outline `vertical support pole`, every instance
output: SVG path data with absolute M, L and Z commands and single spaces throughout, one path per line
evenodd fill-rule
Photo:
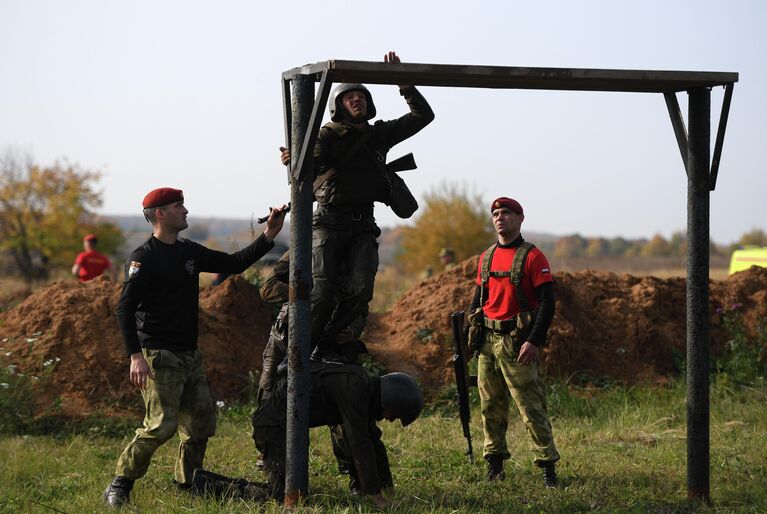
M 709 318 L 708 314 L 709 292 L 709 221 L 710 105 L 710 91 L 707 87 L 689 90 L 689 125 L 687 219 L 688 254 L 687 259 L 687 440 L 687 474 L 688 496 L 690 500 L 710 501 L 709 393 Z
M 310 303 L 311 281 L 311 267 L 312 173 L 305 174 L 303 180 L 297 177 L 295 166 L 301 166 L 298 157 L 305 137 L 314 101 L 313 80 L 307 76 L 297 75 L 292 80 L 291 152 L 294 169 L 291 184 L 291 207 L 290 244 L 291 250 L 289 291 L 290 297 L 289 314 L 287 419 L 285 504 L 290 507 L 298 503 L 308 490 L 308 476 L 310 376 L 309 364 L 311 307 Z

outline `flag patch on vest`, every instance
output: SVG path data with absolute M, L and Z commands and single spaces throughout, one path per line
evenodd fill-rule
M 550 273 L 550 269 L 548 268 L 542 268 L 541 271 L 541 273 Z
M 136 261 L 131 261 L 129 265 L 128 274 L 128 280 L 130 280 L 136 276 L 139 272 L 140 271 L 141 263 Z

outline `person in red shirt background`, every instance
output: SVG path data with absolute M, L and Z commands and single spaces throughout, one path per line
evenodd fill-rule
M 111 263 L 109 259 L 95 249 L 98 241 L 97 236 L 93 234 L 87 234 L 83 240 L 84 251 L 78 255 L 72 268 L 72 274 L 79 278 L 79 282 L 85 282 L 97 277 L 104 273 L 104 271 L 111 269 Z

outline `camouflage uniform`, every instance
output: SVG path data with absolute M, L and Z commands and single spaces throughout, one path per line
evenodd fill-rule
M 506 442 L 510 395 L 516 405 L 532 441 L 532 448 L 535 454 L 534 461 L 537 464 L 544 462 L 556 462 L 560 458 L 553 440 L 552 431 L 547 412 L 545 386 L 539 375 L 538 363 L 523 365 L 517 363 L 518 351 L 524 341 L 520 341 L 517 333 L 500 334 L 491 330 L 487 330 L 484 343 L 478 359 L 478 386 L 481 402 L 484 437 L 484 456 L 499 455 L 504 459 L 510 458 Z
M 410 108 L 409 113 L 395 120 L 379 121 L 372 125 L 366 123 L 362 129 L 358 129 L 347 120 L 323 126 L 318 136 L 314 152 L 315 197 L 319 204 L 313 216 L 313 274 L 311 339 L 313 345 L 335 342 L 337 334 L 359 316 L 372 298 L 375 278 L 379 262 L 377 237 L 381 234 L 373 216 L 373 202 L 388 202 L 392 186 L 379 170 L 389 149 L 416 133 L 433 120 L 434 114 L 423 96 L 413 86 L 400 90 Z M 341 277 L 342 269 L 346 273 L 342 282 Z
M 136 435 L 126 448 L 118 460 L 116 474 L 135 480 L 145 476 L 153 453 L 178 431 L 180 440 L 174 475 L 178 484 L 191 484 L 193 470 L 202 467 L 208 438 L 215 434 L 216 422 L 216 409 L 211 398 L 208 382 L 203 372 L 200 350 L 180 352 L 152 349 L 142 349 L 143 354 L 155 377 L 141 393 L 147 407 L 143 426 L 136 430 Z
M 491 276 L 482 287 L 482 269 L 487 251 L 480 258 L 477 280 L 478 285 L 471 311 L 481 305 L 484 318 L 484 342 L 479 350 L 478 363 L 478 380 L 484 436 L 484 457 L 489 461 L 499 458 L 504 460 L 510 457 L 506 441 L 510 398 L 514 401 L 531 438 L 535 464 L 541 466 L 559 461 L 560 456 L 554 443 L 546 406 L 546 389 L 541 377 L 538 362 L 523 364 L 517 362 L 522 345 L 527 342 L 542 348 L 554 311 L 553 286 L 549 265 L 541 251 L 531 245 L 532 249 L 524 260 L 520 286 L 514 286 L 508 273 L 503 276 Z M 507 245 L 500 245 L 490 254 L 487 270 L 499 274 L 516 264 L 516 253 L 525 241 L 520 235 L 516 240 Z M 530 310 L 520 311 L 521 294 Z M 481 292 L 483 287 L 487 287 L 486 293 Z
M 289 317 L 288 319 L 289 299 L 288 289 L 290 252 L 286 251 L 282 256 L 260 288 L 260 293 L 264 301 L 279 307 L 279 311 L 270 331 L 270 335 L 262 355 L 263 366 L 259 382 L 259 392 L 258 396 L 259 404 L 264 394 L 274 385 L 277 366 L 282 362 L 287 352 Z M 358 354 L 368 352 L 359 340 L 364 329 L 368 312 L 367 304 L 363 306 L 361 314 L 348 325 L 353 343 L 335 345 L 338 353 L 347 357 L 348 362 L 354 363 Z

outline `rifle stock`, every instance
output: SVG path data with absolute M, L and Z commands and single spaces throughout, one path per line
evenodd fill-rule
M 474 463 L 474 458 L 470 428 L 471 412 L 470 412 L 469 389 L 471 385 L 476 385 L 476 377 L 470 376 L 468 370 L 468 363 L 466 355 L 466 346 L 463 341 L 464 311 L 458 311 L 451 314 L 451 322 L 454 347 L 453 362 L 456 377 L 457 393 L 457 397 L 459 408 L 459 413 L 464 436 L 467 441 L 467 454 L 471 463 Z
M 408 153 L 386 164 L 387 169 L 392 172 L 398 172 L 417 169 L 417 166 L 412 153 Z

